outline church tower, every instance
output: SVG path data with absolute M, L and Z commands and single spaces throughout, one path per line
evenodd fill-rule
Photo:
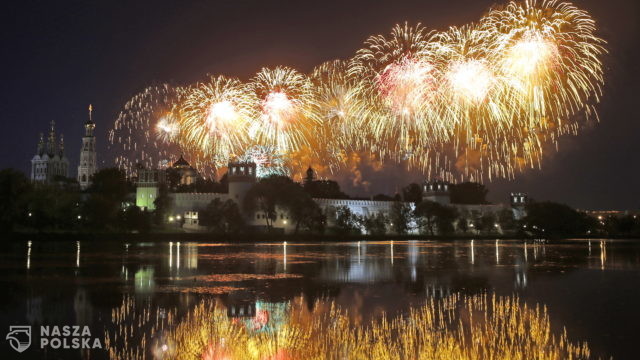
M 82 139 L 82 146 L 80 154 L 80 160 L 78 168 L 78 177 L 77 179 L 82 190 L 88 188 L 91 183 L 91 178 L 96 171 L 97 167 L 96 142 L 94 134 L 95 124 L 92 120 L 92 105 L 89 105 L 89 119 L 84 123 L 85 133 Z

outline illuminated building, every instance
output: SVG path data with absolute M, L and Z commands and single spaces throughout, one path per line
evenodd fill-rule
M 242 162 L 228 163 L 228 193 L 172 192 L 168 194 L 171 201 L 170 222 L 179 220 L 183 228 L 188 231 L 205 231 L 204 227 L 199 224 L 199 212 L 216 199 L 223 201 L 232 200 L 242 209 L 245 197 L 257 180 L 257 170 L 255 162 Z M 514 219 L 521 219 L 524 215 L 524 205 L 526 201 L 526 194 L 512 194 L 511 206 L 503 204 L 450 204 L 450 183 L 433 181 L 424 183 L 423 199 L 454 207 L 462 213 L 467 213 L 471 216 L 496 215 L 505 209 L 513 211 Z M 353 199 L 313 198 L 326 217 L 328 227 L 334 226 L 337 215 L 337 210 L 342 207 L 348 208 L 352 214 L 365 218 L 380 215 L 390 217 L 395 200 L 388 201 Z M 158 196 L 160 186 L 167 181 L 167 170 L 157 169 L 139 169 L 136 196 L 136 205 L 150 210 L 155 209 L 154 201 Z M 295 224 L 286 210 L 276 207 L 276 215 L 272 223 L 272 227 L 285 233 L 295 232 Z M 265 227 L 267 213 L 256 211 L 246 215 L 245 222 L 249 227 L 260 228 Z M 181 157 L 172 168 L 179 170 L 181 184 L 191 184 L 184 177 L 195 176 L 195 171 L 188 171 L 192 167 Z M 313 169 L 308 169 L 307 179 L 314 179 Z M 415 204 L 411 202 L 403 202 L 410 209 L 415 209 Z M 496 231 L 501 232 L 498 226 Z M 365 232 L 364 228 L 360 231 Z
M 84 123 L 85 133 L 82 139 L 82 145 L 79 162 L 77 179 L 81 189 L 87 189 L 91 183 L 91 178 L 97 170 L 96 138 L 94 134 L 95 124 L 92 120 L 92 107 L 90 104 L 89 109 L 89 119 Z
M 42 132 L 37 146 L 37 152 L 31 160 L 31 179 L 33 182 L 50 183 L 55 181 L 56 177 L 68 177 L 68 172 L 69 162 L 64 153 L 64 141 L 61 133 L 59 141 L 56 136 L 55 127 L 55 122 L 51 120 L 49 133 L 46 143 Z
M 510 193 L 510 204 L 459 204 L 451 203 L 450 194 L 451 183 L 436 180 L 434 181 L 426 181 L 423 185 L 423 201 L 430 201 L 438 203 L 442 205 L 451 206 L 455 207 L 459 213 L 474 215 L 478 217 L 483 215 L 492 214 L 495 216 L 500 212 L 504 210 L 508 210 L 512 211 L 514 220 L 520 220 L 526 216 L 525 206 L 528 201 L 528 197 L 526 193 Z

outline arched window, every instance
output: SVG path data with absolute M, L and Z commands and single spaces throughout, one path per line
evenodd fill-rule
M 84 173 L 82 176 L 82 180 L 80 181 L 85 182 L 87 181 L 86 176 Z

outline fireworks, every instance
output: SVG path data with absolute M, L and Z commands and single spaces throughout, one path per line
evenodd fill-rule
M 289 176 L 290 172 L 288 168 L 286 158 L 276 151 L 275 147 L 255 145 L 247 150 L 245 153 L 237 158 L 243 162 L 252 162 L 256 164 L 256 175 L 260 178 L 272 175 L 280 175 Z
M 163 142 L 170 143 L 174 141 L 178 135 L 179 131 L 179 126 L 172 114 L 167 114 L 167 115 L 159 119 L 156 125 L 156 131 L 158 139 Z
M 124 170 L 128 176 L 132 176 L 137 166 L 152 168 L 158 166 L 158 162 L 167 161 L 181 151 L 179 145 L 174 141 L 178 135 L 179 129 L 174 112 L 181 90 L 166 84 L 149 87 L 134 96 L 127 102 L 114 123 L 113 127 L 109 132 L 109 148 L 113 153 L 116 166 Z
M 189 148 L 199 151 L 217 167 L 225 166 L 231 156 L 242 153 L 248 142 L 248 127 L 253 116 L 252 107 L 255 102 L 250 95 L 247 86 L 237 80 L 218 76 L 186 90 L 184 99 L 180 104 L 180 126 L 183 130 L 182 143 Z
M 433 34 L 429 33 L 419 24 L 413 28 L 406 24 L 395 26 L 388 38 L 380 35 L 371 37 L 365 42 L 365 47 L 358 51 L 351 64 L 350 73 L 359 80 L 359 91 L 366 101 L 367 113 L 361 119 L 361 127 L 377 145 L 378 151 L 382 157 L 388 156 L 398 160 L 406 157 L 408 153 L 422 152 L 429 142 L 438 142 L 448 134 L 438 115 L 438 69 L 426 50 Z
M 596 117 L 594 106 L 599 100 L 604 81 L 602 59 L 605 42 L 595 35 L 596 27 L 589 14 L 571 4 L 553 0 L 514 2 L 493 8 L 477 22 L 439 32 L 428 30 L 421 25 L 396 25 L 389 35 L 370 36 L 352 59 L 331 61 L 318 66 L 309 77 L 287 67 L 264 68 L 246 84 L 220 76 L 211 77 L 208 81 L 178 90 L 166 86 L 151 88 L 131 100 L 116 122 L 110 141 L 128 149 L 142 147 L 131 157 L 145 163 L 170 145 L 189 152 L 202 164 L 221 167 L 231 158 L 262 147 L 279 158 L 287 158 L 286 166 L 300 167 L 304 163 L 333 171 L 343 166 L 352 152 L 368 153 L 382 160 L 391 160 L 421 169 L 429 176 L 439 176 L 451 181 L 502 177 L 511 178 L 528 168 L 539 168 L 546 149 L 557 149 L 560 136 L 577 133 L 584 122 Z M 144 141 L 136 140 L 132 131 L 143 131 Z M 116 162 L 127 163 L 121 156 Z
M 309 308 L 304 297 L 298 297 L 289 302 L 273 303 L 257 302 L 255 317 L 231 318 L 221 300 L 204 299 L 185 314 L 180 314 L 175 310 L 162 310 L 148 304 L 141 309 L 132 298 L 125 298 L 121 306 L 112 310 L 111 322 L 105 332 L 105 347 L 112 359 L 174 358 L 179 359 L 322 359 L 330 358 L 373 359 L 590 359 L 591 352 L 587 343 L 571 341 L 566 331 L 557 331 L 545 307 L 538 305 L 528 306 L 517 297 L 501 297 L 484 294 L 469 296 L 455 294 L 442 298 L 428 297 L 422 305 L 409 308 L 406 315 L 388 316 L 363 320 L 358 309 L 343 309 L 333 302 L 319 299 Z
M 310 109 L 314 99 L 312 83 L 304 75 L 292 69 L 284 67 L 277 67 L 273 69 L 263 69 L 252 79 L 250 86 L 257 99 L 256 105 L 257 115 L 250 127 L 249 134 L 256 143 L 267 146 L 274 146 L 278 152 L 287 153 L 298 150 L 302 147 L 309 145 L 309 138 L 314 124 L 313 119 L 310 115 Z
M 487 66 L 483 62 L 476 60 L 469 60 L 467 61 L 453 63 L 447 75 L 447 79 L 452 89 L 453 93 L 464 101 L 470 101 L 478 103 L 484 101 L 494 81 L 493 76 Z

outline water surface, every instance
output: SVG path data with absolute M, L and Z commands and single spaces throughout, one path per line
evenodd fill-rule
M 204 300 L 220 305 L 235 322 L 245 322 L 250 330 L 274 334 L 281 330 L 294 309 L 312 320 L 331 306 L 345 310 L 355 326 L 383 317 L 402 317 L 431 299 L 445 299 L 452 296 L 514 296 L 527 306 L 546 305 L 553 332 L 560 334 L 565 328 L 571 342 L 587 342 L 593 358 L 635 359 L 640 318 L 640 242 L 619 240 L 575 240 L 549 244 L 502 240 L 498 241 L 456 241 L 401 241 L 334 243 L 289 243 L 231 244 L 174 242 L 150 243 L 91 242 L 44 242 L 6 243 L 0 251 L 0 281 L 4 290 L 0 315 L 4 335 L 11 325 L 87 325 L 95 336 L 109 339 L 113 358 L 125 350 L 121 338 L 114 340 L 123 329 L 140 328 L 136 334 L 128 331 L 127 350 L 138 349 L 140 357 L 161 358 L 172 352 L 171 345 L 163 342 L 162 334 L 171 331 Z M 33 334 L 31 348 L 17 355 L 3 339 L 2 354 L 23 359 L 56 358 L 109 358 L 107 350 L 40 350 L 37 345 L 39 334 Z

